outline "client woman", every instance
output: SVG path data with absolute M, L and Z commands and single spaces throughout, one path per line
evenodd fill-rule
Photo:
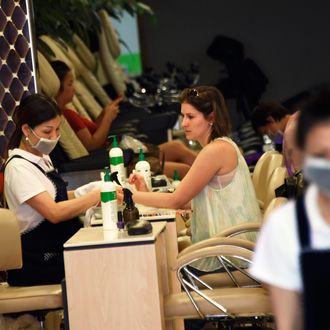
M 191 223 L 192 243 L 202 241 L 215 235 L 224 229 L 236 224 L 260 220 L 260 212 L 247 165 L 238 147 L 228 136 L 230 132 L 230 124 L 227 110 L 223 96 L 214 86 L 203 86 L 184 90 L 181 96 L 181 111 L 183 118 L 182 125 L 186 135 L 187 139 L 195 140 L 199 142 L 203 148 L 196 158 L 189 171 L 173 194 L 148 192 L 142 177 L 136 174 L 130 176 L 130 183 L 135 185 L 138 191 L 133 194 L 134 202 L 155 207 L 179 209 L 191 206 L 193 211 Z M 201 271 L 206 272 L 214 271 L 220 268 L 220 262 L 215 258 L 209 258 L 194 263 L 194 267 Z
M 54 61 L 50 63 L 58 77 L 60 81 L 60 89 L 55 98 L 58 105 L 72 128 L 88 151 L 103 147 L 105 145 L 109 131 L 113 122 L 117 116 L 119 111 L 119 104 L 122 98 L 118 98 L 106 107 L 103 110 L 95 122 L 83 117 L 74 110 L 67 108 L 67 104 L 71 102 L 75 93 L 74 84 L 74 77 L 72 72 L 68 66 L 62 61 Z M 160 155 L 164 155 L 165 162 L 164 167 L 164 171 L 167 176 L 172 177 L 174 170 L 177 170 L 182 178 L 186 174 L 196 157 L 196 153 L 187 147 L 180 141 L 171 141 L 159 145 Z

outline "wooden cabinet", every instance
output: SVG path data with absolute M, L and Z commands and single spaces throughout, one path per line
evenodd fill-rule
M 173 287 L 178 287 L 172 281 L 168 267 L 169 256 L 167 254 L 168 236 L 166 222 L 152 222 L 153 230 L 149 235 L 128 236 L 126 232 L 120 234 L 116 231 L 104 232 L 102 227 L 83 228 L 64 244 L 65 274 L 66 278 L 68 313 L 70 330 L 111 329 L 115 330 L 148 329 L 152 330 L 177 328 L 177 326 L 164 320 L 163 302 L 164 296 L 170 293 Z

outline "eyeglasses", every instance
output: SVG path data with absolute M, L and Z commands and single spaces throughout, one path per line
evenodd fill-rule
M 194 88 L 190 89 L 187 91 L 187 96 L 192 97 L 198 97 L 199 95 L 198 90 Z

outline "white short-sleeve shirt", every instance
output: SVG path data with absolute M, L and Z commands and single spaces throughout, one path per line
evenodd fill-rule
M 298 235 L 296 223 L 296 216 L 295 203 L 290 200 L 288 203 L 274 210 L 266 221 L 258 237 L 256 249 L 253 259 L 253 263 L 250 269 L 251 274 L 262 282 L 278 287 L 289 290 L 298 291 L 302 291 L 302 282 L 299 257 L 300 253 L 300 244 L 298 240 Z M 312 185 L 306 190 L 305 201 L 306 210 L 310 225 L 311 233 L 311 244 L 314 249 L 326 249 L 330 248 L 330 225 L 327 224 L 320 213 L 317 202 L 318 188 L 314 185 Z
M 17 148 L 17 149 L 10 150 L 8 159 L 15 155 L 19 155 L 25 158 L 25 159 L 16 158 L 12 159 L 6 166 L 5 171 L 5 182 L 4 186 L 6 199 L 9 207 L 15 213 L 19 222 L 21 234 L 34 228 L 43 220 L 43 216 L 25 202 L 35 196 L 43 192 L 47 191 L 54 200 L 56 195 L 56 188 L 51 180 L 40 171 L 36 166 L 25 160 L 26 159 L 39 165 L 46 173 L 54 169 L 48 156 L 39 157 L 28 152 Z

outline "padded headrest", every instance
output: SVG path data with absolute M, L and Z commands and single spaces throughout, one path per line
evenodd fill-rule
M 60 82 L 56 74 L 51 66 L 43 54 L 38 51 L 37 53 L 38 61 L 38 74 L 39 72 L 38 78 L 38 82 L 40 86 L 41 91 L 46 95 L 52 98 L 54 98 L 58 92 L 58 91 L 60 87 Z
M 81 73 L 81 77 L 84 83 L 91 92 L 93 95 L 97 96 L 97 98 L 103 106 L 107 106 L 111 101 L 110 97 L 109 97 L 100 83 L 94 75 L 90 70 L 86 70 Z
M 92 120 L 91 116 L 88 113 L 76 95 L 74 95 L 72 102 L 68 104 L 68 108 L 71 109 L 75 110 L 81 115 L 84 117 L 90 119 L 88 120 Z
M 43 42 L 47 44 L 47 46 L 51 49 L 54 54 L 44 53 L 44 55 L 47 59 L 50 62 L 55 60 L 59 60 L 63 62 L 67 65 L 69 66 L 72 71 L 75 71 L 75 67 L 71 61 L 60 46 L 59 47 L 59 43 L 55 42 L 51 37 L 44 35 L 43 35 L 39 37 Z
M 102 9 L 102 10 L 99 11 L 99 16 L 101 21 L 102 29 L 104 30 L 105 36 L 112 56 L 115 60 L 120 54 L 120 45 L 118 36 L 111 22 L 111 18 L 110 17 L 106 11 Z
M 74 159 L 79 158 L 85 156 L 89 154 L 87 150 L 77 136 L 73 130 L 64 117 L 63 116 L 60 131 L 61 134 L 59 142 L 67 154 L 69 159 Z M 45 57 L 38 51 L 39 76 L 40 75 L 38 80 L 40 85 L 41 91 L 48 96 L 54 98 L 58 91 L 60 87 L 60 83 L 58 78 L 56 74 L 51 66 Z
M 48 36 L 42 35 L 44 36 L 39 37 L 52 49 L 56 56 L 47 55 L 49 62 L 55 59 L 63 61 L 72 69 L 77 79 L 75 83 L 76 93 L 79 94 L 78 87 L 80 77 L 86 86 L 92 93 L 90 103 L 94 103 L 92 107 L 87 109 L 88 112 L 93 112 L 95 107 L 96 114 L 94 115 L 95 119 L 100 112 L 101 111 L 95 101 L 95 95 L 99 99 L 104 106 L 108 104 L 111 100 L 105 92 L 91 71 L 82 61 L 78 56 L 74 49 L 68 45 L 64 44 L 64 42 L 60 42 L 55 40 Z
M 92 53 L 83 41 L 78 35 L 74 34 L 73 36 L 73 40 L 75 45 L 75 50 L 77 54 L 80 59 L 84 64 L 86 66 L 92 71 L 94 72 L 96 69 L 96 60 L 93 54 Z
M 75 159 L 89 155 L 89 153 L 71 127 L 67 121 L 63 116 L 62 119 L 60 129 L 60 134 L 61 134 L 59 142 L 61 146 L 66 153 L 70 160 L 71 159 Z
M 96 119 L 100 114 L 102 112 L 102 108 L 98 102 L 96 101 L 94 97 L 85 85 L 86 84 L 82 83 L 78 78 L 75 82 L 75 90 L 76 94 L 79 99 L 79 100 L 92 119 Z
M 117 68 L 117 63 L 114 59 L 108 45 L 105 33 L 103 28 L 99 36 L 99 42 L 100 46 L 99 55 L 102 68 L 105 76 L 108 82 L 112 84 L 118 95 L 123 95 L 126 89 L 125 82 L 120 72 Z

